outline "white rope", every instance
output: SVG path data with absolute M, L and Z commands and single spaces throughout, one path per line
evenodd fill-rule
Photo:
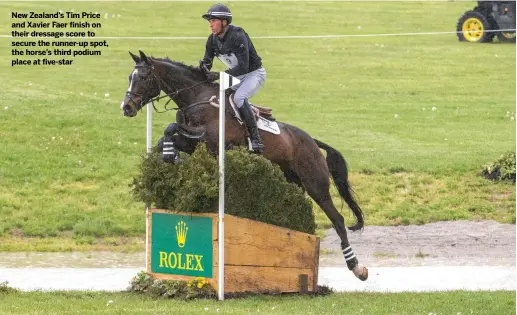
M 450 2 L 451 0 L 231 0 L 231 2 Z M 208 0 L 74 0 L 74 2 L 152 2 L 207 2 L 211 3 L 214 1 Z M 16 2 L 70 2 L 70 0 L 16 0 Z M 455 2 L 472 2 L 472 0 L 453 0 Z M 13 0 L 0 0 L 0 2 L 13 2 Z
M 400 33 L 366 34 L 350 34 L 306 35 L 287 35 L 265 36 L 258 36 L 250 37 L 253 39 L 312 39 L 339 38 L 362 37 L 377 37 L 400 36 L 415 36 L 438 35 L 446 35 L 462 33 L 463 32 L 412 32 L 408 33 Z M 82 40 L 86 39 L 95 40 L 101 39 L 124 40 L 206 40 L 207 37 L 199 37 L 169 36 L 152 37 L 148 36 L 97 36 L 95 37 L 62 37 L 58 39 L 78 39 Z M 11 35 L 0 35 L 0 38 L 5 38 L 24 39 L 28 38 L 41 39 L 43 38 L 48 39 L 57 39 L 52 37 L 14 37 Z M 496 32 L 515 32 L 517 29 L 502 29 L 498 30 L 483 30 L 487 33 Z

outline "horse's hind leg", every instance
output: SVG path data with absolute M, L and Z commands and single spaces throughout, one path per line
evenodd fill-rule
M 353 251 L 348 239 L 343 217 L 338 211 L 333 204 L 329 190 L 330 185 L 328 173 L 322 171 L 322 167 L 318 167 L 318 165 L 307 165 L 302 168 L 303 170 L 311 170 L 301 174 L 300 178 L 302 183 L 310 197 L 320 206 L 332 223 L 337 233 L 341 240 L 341 248 L 348 268 L 353 271 L 354 275 L 361 280 L 365 281 L 368 277 L 368 269 L 365 267 L 359 264 L 358 260 Z
M 287 168 L 282 168 L 282 170 L 286 179 L 289 183 L 293 183 L 302 188 L 302 190 L 305 190 L 298 175 L 293 171 Z

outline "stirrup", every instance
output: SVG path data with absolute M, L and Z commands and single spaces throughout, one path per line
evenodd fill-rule
M 262 154 L 264 151 L 264 146 L 262 142 L 255 140 L 255 141 L 259 143 L 257 143 L 257 147 L 253 148 L 253 141 L 250 136 L 249 138 L 248 136 L 248 150 L 255 153 Z

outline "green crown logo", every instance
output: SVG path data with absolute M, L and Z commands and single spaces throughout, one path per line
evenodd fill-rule
M 175 228 L 176 229 L 176 233 L 178 245 L 182 249 L 185 245 L 188 228 L 185 222 L 181 221 L 180 221 Z

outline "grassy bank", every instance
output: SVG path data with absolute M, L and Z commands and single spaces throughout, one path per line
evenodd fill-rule
M 254 44 L 261 55 L 268 74 L 266 85 L 251 101 L 274 108 L 275 118 L 297 126 L 342 152 L 349 165 L 350 177 L 366 216 L 366 225 L 420 224 L 440 220 L 471 219 L 493 219 L 503 223 L 515 222 L 515 185 L 493 184 L 476 176 L 484 164 L 515 148 L 515 45 L 497 43 L 482 45 L 459 43 L 454 34 L 439 35 L 288 39 L 255 39 Z M 130 119 L 122 116 L 119 106 L 128 85 L 127 77 L 135 65 L 127 52 L 140 49 L 149 54 L 195 64 L 204 55 L 204 40 L 108 39 L 109 47 L 102 48 L 102 56 L 77 56 L 72 66 L 11 66 L 11 37 L 0 40 L 0 62 L 7 75 L 1 76 L 0 143 L 0 250 L 16 250 L 17 246 L 35 250 L 70 250 L 107 247 L 115 249 L 133 250 L 145 232 L 143 205 L 132 200 L 129 187 L 141 154 L 145 151 L 145 113 Z M 231 2 L 235 24 L 243 26 L 252 36 L 348 34 L 356 35 L 419 32 L 452 32 L 461 13 L 475 6 L 474 2 L 278 2 Z M 13 11 L 100 11 L 102 28 L 96 30 L 97 36 L 208 36 L 207 24 L 200 17 L 209 4 L 196 2 L 124 3 L 43 2 L 1 2 L 0 15 L 7 17 Z M 175 120 L 173 113 L 153 115 L 153 143 L 158 140 L 166 126 Z M 320 232 L 330 224 L 319 208 L 315 207 Z M 11 34 L 10 23 L 3 23 L 0 34 Z M 342 208 L 348 225 L 352 219 L 347 209 Z M 220 62 L 216 62 L 216 70 L 223 69 Z

